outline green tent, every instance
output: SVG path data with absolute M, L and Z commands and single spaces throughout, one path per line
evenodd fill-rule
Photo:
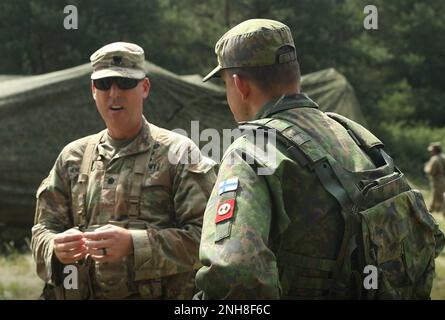
M 96 109 L 90 90 L 90 64 L 41 75 L 12 78 L 0 82 L 0 115 L 2 124 L 0 128 L 2 161 L 0 163 L 0 226 L 21 226 L 30 227 L 33 223 L 36 190 L 43 178 L 46 177 L 61 149 L 71 141 L 99 131 L 105 127 Z M 150 95 L 144 107 L 144 113 L 148 120 L 155 124 L 169 129 L 182 128 L 190 132 L 190 120 L 199 120 L 200 130 L 211 128 L 219 129 L 232 128 L 236 125 L 228 108 L 223 89 L 214 84 L 203 84 L 198 76 L 179 76 L 146 61 L 146 69 L 152 85 Z M 332 68 L 303 76 L 303 90 L 319 103 L 322 109 L 337 112 L 363 123 L 363 117 L 351 86 L 343 76 Z
M 0 75 L 0 82 L 12 80 L 14 79 L 26 77 L 27 76 L 17 75 Z

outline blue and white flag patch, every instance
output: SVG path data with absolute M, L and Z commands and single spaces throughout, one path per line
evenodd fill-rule
M 237 190 L 239 182 L 238 178 L 236 177 L 234 177 L 221 182 L 219 185 L 219 190 L 218 195 L 220 195 L 226 192 Z

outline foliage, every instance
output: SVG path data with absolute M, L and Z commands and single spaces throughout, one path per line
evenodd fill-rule
M 383 122 L 376 128 L 375 132 L 378 137 L 385 142 L 385 145 L 389 147 L 390 153 L 401 170 L 408 173 L 416 179 L 423 178 L 423 182 L 427 182 L 423 170 L 423 165 L 430 157 L 427 147 L 430 141 L 438 141 L 445 145 L 445 128 L 432 128 L 424 124 L 420 124 L 416 126 L 409 126 L 402 122 Z

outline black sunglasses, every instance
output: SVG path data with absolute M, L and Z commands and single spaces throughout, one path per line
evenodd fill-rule
M 105 91 L 110 89 L 113 83 L 117 83 L 115 84 L 122 90 L 126 90 L 135 88 L 142 79 L 137 79 L 118 77 L 105 77 L 107 78 L 102 78 L 93 80 L 94 86 L 99 90 L 101 90 Z

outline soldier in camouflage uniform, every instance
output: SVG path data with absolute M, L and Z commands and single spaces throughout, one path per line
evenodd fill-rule
M 357 247 L 355 240 L 345 230 L 352 230 L 348 223 L 344 222 L 343 209 L 350 208 L 347 200 L 337 201 L 343 194 L 337 180 L 327 176 L 327 190 L 315 173 L 321 162 L 315 160 L 312 168 L 306 167 L 304 158 L 296 159 L 284 143 L 266 144 L 267 151 L 276 155 L 275 161 L 258 150 L 254 135 L 246 134 L 237 139 L 224 153 L 216 183 L 205 211 L 199 258 L 203 266 L 196 274 L 197 287 L 201 290 L 194 298 L 199 299 L 270 299 L 287 298 L 320 299 L 356 297 L 352 284 L 362 286 L 363 279 L 355 281 L 350 267 L 339 259 Z M 364 146 L 382 146 L 381 142 L 359 124 L 338 115 L 336 120 L 319 110 L 317 104 L 300 91 L 300 75 L 295 46 L 289 28 L 280 22 L 262 19 L 252 19 L 239 24 L 224 34 L 215 47 L 218 65 L 203 81 L 218 75 L 225 82 L 228 104 L 237 122 L 254 120 L 258 123 L 284 123 L 283 131 L 312 156 L 322 158 L 322 150 L 338 163 L 344 172 L 369 172 L 376 167 L 368 154 L 364 152 Z M 409 204 L 413 209 L 409 215 L 419 214 L 424 225 L 420 226 L 418 220 L 401 228 L 397 228 L 400 215 L 406 214 L 403 210 L 385 215 L 393 207 L 384 204 L 364 213 L 364 217 L 369 217 L 369 231 L 377 244 L 384 242 L 377 256 L 379 267 L 379 286 L 391 288 L 380 297 L 396 298 L 405 294 L 414 296 L 413 291 L 391 290 L 392 283 L 403 285 L 406 278 L 399 262 L 402 258 L 398 240 L 417 230 L 427 231 L 429 238 L 425 245 L 425 256 L 420 259 L 415 255 L 419 248 L 412 251 L 413 262 L 422 261 L 421 270 L 429 270 L 425 274 L 427 285 L 418 290 L 416 297 L 428 297 L 432 282 L 430 269 L 434 267 L 434 258 L 438 253 L 433 236 L 439 227 L 425 209 L 421 194 L 408 191 L 397 206 Z M 340 122 L 348 123 L 365 137 L 361 148 L 353 136 Z M 400 174 L 391 171 L 388 180 L 380 181 L 390 191 L 393 176 L 400 178 Z M 404 181 L 398 184 L 394 191 L 410 190 Z M 267 168 L 271 174 L 258 174 L 261 168 Z M 387 246 L 387 238 L 396 241 L 392 246 Z M 385 286 L 387 277 L 391 281 L 389 286 Z M 376 257 L 367 255 L 367 262 Z M 383 168 L 395 170 L 393 165 Z M 383 194 L 378 189 L 376 195 Z M 344 280 L 334 282 L 334 278 Z
M 216 176 L 213 161 L 201 155 L 200 151 L 190 139 L 149 123 L 142 114 L 143 100 L 149 95 L 150 83 L 144 72 L 144 52 L 142 48 L 132 43 L 117 42 L 105 46 L 96 51 L 90 58 L 94 71 L 91 76 L 92 95 L 107 128 L 100 133 L 77 140 L 67 145 L 61 152 L 47 178 L 43 180 L 37 192 L 37 204 L 31 244 L 38 274 L 46 283 L 43 297 L 62 299 L 128 299 L 134 298 L 161 299 L 189 299 L 195 291 L 194 276 L 199 266 L 198 251 L 204 209 Z M 65 278 L 76 273 L 76 283 L 67 287 Z M 67 268 L 69 264 L 75 268 L 72 274 Z
M 439 142 L 435 142 L 428 145 L 428 150 L 431 154 L 430 160 L 425 164 L 424 168 L 424 172 L 428 175 L 430 182 L 432 193 L 432 197 L 429 209 L 432 212 L 440 212 L 445 215 L 444 193 L 445 191 L 445 155 L 443 155 L 442 150 L 441 144 Z

